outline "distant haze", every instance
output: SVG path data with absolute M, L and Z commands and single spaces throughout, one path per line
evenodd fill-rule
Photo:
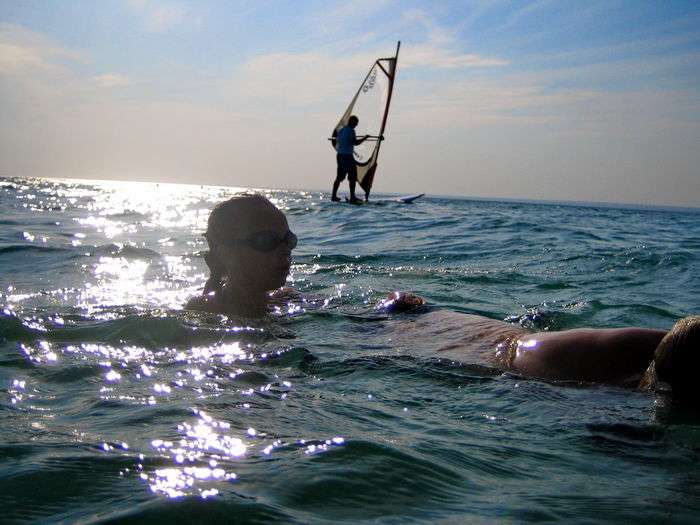
M 34 2 L 3 0 L 0 6 L 0 176 L 36 176 L 153 181 L 264 187 L 329 189 L 335 170 L 335 156 L 326 139 L 375 57 L 393 55 L 397 39 L 402 41 L 396 88 L 374 191 L 494 197 L 700 206 L 700 2 L 663 0 L 518 1 L 486 0 L 442 2 L 348 0 L 341 2 L 198 2 L 158 0 L 48 1 Z

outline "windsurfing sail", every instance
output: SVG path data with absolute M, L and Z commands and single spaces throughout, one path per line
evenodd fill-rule
M 400 43 L 398 42 L 395 56 L 388 58 L 380 58 L 375 61 L 332 133 L 332 144 L 335 148 L 335 138 L 339 130 L 347 125 L 350 116 L 354 115 L 358 117 L 359 122 L 355 130 L 357 138 L 369 134 L 369 139 L 354 148 L 354 155 L 357 166 L 357 180 L 365 193 L 365 199 L 368 199 L 375 176 L 381 143 L 380 137 L 384 135 L 392 94 L 396 72 Z

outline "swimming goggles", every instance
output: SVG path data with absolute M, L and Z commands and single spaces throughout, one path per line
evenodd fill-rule
M 289 250 L 293 250 L 297 246 L 298 238 L 294 233 L 288 230 L 285 235 L 281 237 L 276 233 L 272 231 L 264 231 L 258 232 L 244 239 L 231 239 L 221 243 L 230 247 L 246 246 L 260 252 L 270 252 L 276 249 L 279 245 L 284 244 Z

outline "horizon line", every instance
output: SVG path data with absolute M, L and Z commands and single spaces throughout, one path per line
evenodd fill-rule
M 433 194 L 425 193 L 427 198 L 516 203 L 551 205 L 561 205 L 573 207 L 602 207 L 612 209 L 633 209 L 700 213 L 700 206 L 683 206 L 679 205 L 630 202 L 602 201 L 557 200 L 549 198 L 529 198 L 498 196 L 494 197 L 486 196 Z M 9 175 L 0 175 L 0 180 L 7 179 L 33 179 L 93 183 L 155 184 L 220 188 L 237 188 L 249 190 L 289 191 L 327 193 L 330 191 L 315 188 L 281 187 L 276 188 L 260 186 L 251 187 L 220 184 L 209 184 L 147 180 L 129 180 L 105 178 L 97 179 L 73 177 L 33 176 Z M 373 193 L 377 195 L 396 197 L 406 196 L 406 193 L 402 193 L 387 191 Z

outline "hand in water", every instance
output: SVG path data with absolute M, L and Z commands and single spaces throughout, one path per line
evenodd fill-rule
M 389 293 L 386 298 L 382 300 L 377 304 L 376 309 L 382 309 L 391 312 L 407 311 L 426 304 L 426 300 L 422 297 L 410 292 L 401 292 L 397 291 Z

